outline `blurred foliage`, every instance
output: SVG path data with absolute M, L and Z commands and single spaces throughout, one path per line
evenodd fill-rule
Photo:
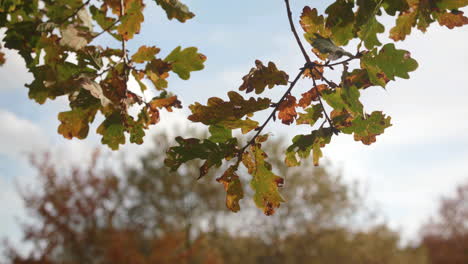
M 421 229 L 423 240 L 422 242 L 428 250 L 429 256 L 432 264 L 463 264 L 468 263 L 468 181 L 458 187 L 456 191 L 455 197 L 441 198 L 438 215 L 434 218 L 430 219 Z
M 372 264 L 376 263 L 427 264 L 425 253 L 420 247 L 399 248 L 399 234 L 390 230 L 385 224 L 375 225 L 371 218 L 355 183 L 345 183 L 338 173 L 327 167 L 314 167 L 311 162 L 295 168 L 288 168 L 283 162 L 282 150 L 284 141 L 278 138 L 264 147 L 270 154 L 269 160 L 285 178 L 283 197 L 289 202 L 282 205 L 274 216 L 265 217 L 250 200 L 241 201 L 244 210 L 236 214 L 231 214 L 222 201 L 224 195 L 223 184 L 216 182 L 214 173 L 208 173 L 203 179 L 197 180 L 200 162 L 194 161 L 182 165 L 178 172 L 172 172 L 160 162 L 164 157 L 164 150 L 173 143 L 167 135 L 158 135 L 152 148 L 129 166 L 119 169 L 105 155 L 95 152 L 91 163 L 64 169 L 60 161 L 54 161 L 51 155 L 34 155 L 32 163 L 39 173 L 39 184 L 30 189 L 23 188 L 21 193 L 32 219 L 23 226 L 25 244 L 34 245 L 27 255 L 22 254 L 21 247 L 6 246 L 8 260 L 13 264 L 56 263 L 233 263 L 341 263 Z M 355 221 L 365 218 L 367 229 L 359 228 Z M 239 177 L 242 182 L 248 181 L 247 171 L 240 171 Z M 246 190 L 245 196 L 254 196 L 254 190 Z

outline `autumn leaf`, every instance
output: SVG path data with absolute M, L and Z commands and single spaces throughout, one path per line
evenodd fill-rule
M 323 16 L 318 14 L 317 9 L 313 8 L 312 9 L 308 6 L 304 6 L 300 19 L 301 26 L 305 32 L 305 37 L 308 41 L 312 36 L 313 38 L 315 33 L 327 38 L 330 37 L 331 33 L 329 29 L 325 27 L 325 20 Z
M 283 121 L 281 122 L 284 124 L 289 125 L 294 122 L 295 119 L 297 115 L 296 108 L 297 105 L 295 96 L 287 95 L 285 99 L 282 101 L 278 107 L 278 118 Z
M 298 135 L 293 138 L 293 144 L 288 147 L 286 152 L 286 156 L 285 163 L 289 166 L 296 166 L 300 165 L 300 161 L 296 158 L 304 159 L 309 157 L 312 151 L 314 165 L 318 167 L 319 160 L 323 155 L 321 150 L 326 144 L 330 143 L 333 132 L 333 128 L 319 128 L 318 130 L 314 130 L 311 134 L 305 135 Z
M 273 62 L 269 62 L 266 68 L 260 60 L 255 60 L 256 67 L 251 69 L 249 73 L 242 78 L 243 82 L 239 88 L 240 92 L 245 90 L 247 94 L 248 93 L 255 90 L 255 94 L 259 94 L 263 92 L 267 86 L 271 89 L 276 85 L 287 85 L 289 77 L 284 71 L 279 71 L 276 66 Z
M 148 78 L 150 79 L 157 90 L 161 90 L 166 88 L 168 87 L 168 83 L 166 79 L 169 77 L 169 71 L 172 70 L 172 65 L 160 59 L 154 59 L 147 63 L 145 68 L 145 72 Z
M 462 11 L 458 11 L 454 12 L 448 12 L 438 15 L 437 20 L 438 21 L 440 25 L 445 26 L 450 29 L 452 29 L 455 27 L 460 27 L 464 25 L 468 24 L 468 17 L 464 16 Z
M 269 108 L 271 100 L 267 98 L 260 98 L 256 99 L 252 97 L 248 100 L 245 100 L 239 93 L 232 91 L 228 93 L 229 101 L 224 101 L 220 98 L 215 97 L 209 98 L 206 106 L 196 103 L 189 106 L 189 107 L 193 114 L 188 117 L 192 122 L 200 122 L 206 125 L 211 125 L 226 121 L 236 121 L 247 115 L 251 115 L 255 112 Z
M 361 57 L 361 67 L 367 70 L 371 83 L 385 87 L 386 83 L 385 78 L 390 80 L 395 80 L 396 77 L 407 79 L 409 78 L 408 72 L 415 71 L 419 64 L 413 59 L 411 57 L 409 52 L 405 50 L 397 50 L 392 42 L 383 46 L 379 52 L 375 49 Z M 380 78 L 383 73 L 386 77 L 384 78 Z
M 174 171 L 178 169 L 182 164 L 190 160 L 197 159 L 205 160 L 204 164 L 200 168 L 200 174 L 198 178 L 200 178 L 207 174 L 210 168 L 214 167 L 221 167 L 223 159 L 234 157 L 237 153 L 237 139 L 233 138 L 223 143 L 216 143 L 207 139 L 203 140 L 192 138 L 185 139 L 181 137 L 177 137 L 176 142 L 180 145 L 169 148 L 166 155 L 165 164 Z
M 227 141 L 232 138 L 232 130 L 225 127 L 221 125 L 212 125 L 210 126 L 209 127 L 209 131 L 211 135 L 208 139 L 213 142 L 218 143 L 223 143 Z
M 124 40 L 129 40 L 133 38 L 135 33 L 136 34 L 140 32 L 141 24 L 144 20 L 143 12 L 144 6 L 142 0 L 128 0 L 126 2 L 127 8 L 123 17 L 120 18 L 121 22 L 117 29 L 117 30 Z
M 164 61 L 172 65 L 172 71 L 176 73 L 181 79 L 186 80 L 190 79 L 190 72 L 195 71 L 199 71 L 205 68 L 203 64 L 207 57 L 202 54 L 197 52 L 198 49 L 194 47 L 190 47 L 182 50 L 180 46 L 172 51 L 165 59 Z
M 85 109 L 78 108 L 70 111 L 64 112 L 59 113 L 58 118 L 61 123 L 58 128 L 58 133 L 62 135 L 67 139 L 71 139 L 75 137 L 79 139 L 83 139 L 87 137 L 89 129 L 89 124 L 93 121 L 95 116 L 97 112 L 97 108 L 93 108 Z
M 155 98 L 149 102 L 150 107 L 153 109 L 159 108 L 160 109 L 165 108 L 167 111 L 172 112 L 172 109 L 173 107 L 178 108 L 182 108 L 181 102 L 177 99 L 177 96 L 170 96 L 172 97 L 162 98 Z
M 349 134 L 353 133 L 355 141 L 360 141 L 366 145 L 369 145 L 377 141 L 375 137 L 383 133 L 385 129 L 391 126 L 391 118 L 386 116 L 380 111 L 373 111 L 370 116 L 367 114 L 365 118 L 363 117 L 359 117 L 353 120 L 351 126 L 342 129 L 342 132 Z
M 300 125 L 301 124 L 306 124 L 312 126 L 317 122 L 317 120 L 323 117 L 323 109 L 321 105 L 317 104 L 305 109 L 306 113 L 299 113 L 299 117 L 296 121 L 296 124 Z
M 217 182 L 222 183 L 226 192 L 226 207 L 233 212 L 238 212 L 240 209 L 239 202 L 244 196 L 243 189 L 239 177 L 236 173 L 237 167 L 235 166 L 231 166 L 226 170 L 222 176 L 216 179 Z
M 305 93 L 303 93 L 301 98 L 299 101 L 298 106 L 301 106 L 302 108 L 306 108 L 314 101 L 318 100 L 318 98 L 322 92 L 328 89 L 328 86 L 325 84 L 321 84 L 314 87 L 310 89 L 310 90 Z M 317 92 L 318 89 L 318 94 Z
M 354 37 L 353 31 L 354 23 L 355 18 L 353 10 L 353 2 L 348 1 L 344 0 L 336 0 L 335 2 L 326 8 L 325 13 L 328 14 L 325 24 L 328 29 L 330 29 L 331 33 L 330 37 L 333 41 L 335 43 L 340 46 L 347 45 L 348 41 Z
M 106 117 L 106 118 L 97 129 L 97 133 L 103 136 L 101 140 L 102 144 L 108 145 L 112 150 L 117 150 L 121 144 L 125 144 L 125 136 L 124 134 L 125 130 L 120 113 L 119 112 L 115 112 L 110 115 Z
M 141 46 L 136 53 L 132 55 L 131 60 L 136 63 L 142 63 L 146 61 L 151 61 L 156 58 L 154 56 L 160 52 L 160 49 L 154 46 L 149 47 L 147 46 Z
M 257 207 L 261 208 L 266 215 L 272 215 L 284 200 L 279 193 L 279 189 L 283 184 L 284 179 L 274 174 L 271 169 L 271 165 L 265 160 L 267 156 L 265 152 L 261 148 L 261 144 L 257 143 L 250 147 L 250 151 L 243 154 L 243 164 L 247 167 L 248 171 L 252 176 L 252 179 L 250 185 L 254 191 L 254 200 Z
M 183 22 L 194 17 L 195 15 L 191 12 L 189 10 L 187 6 L 179 1 L 180 0 L 155 0 L 156 3 L 162 7 L 165 11 L 169 20 L 170 19 L 176 18 L 178 21 Z

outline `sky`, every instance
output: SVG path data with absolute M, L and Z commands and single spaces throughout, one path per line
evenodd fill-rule
M 438 199 L 453 192 L 456 186 L 468 180 L 468 124 L 465 120 L 468 115 L 468 49 L 468 27 L 447 30 L 434 23 L 424 34 L 416 30 L 403 42 L 397 42 L 397 48 L 407 49 L 420 65 L 409 80 L 399 79 L 389 84 L 386 89 L 374 88 L 363 91 L 362 98 L 367 112 L 382 110 L 392 117 L 392 126 L 369 147 L 354 141 L 351 136 L 339 135 L 324 150 L 324 155 L 334 167 L 342 171 L 346 181 L 358 180 L 365 188 L 367 197 L 391 227 L 401 231 L 406 239 L 416 238 L 420 224 L 436 212 Z M 165 15 L 152 1 L 148 1 L 141 34 L 129 42 L 129 49 L 134 51 L 141 45 L 155 45 L 160 48 L 162 58 L 178 45 L 183 47 L 196 46 L 208 58 L 203 71 L 193 73 L 189 81 L 181 81 L 173 74 L 169 80 L 169 90 L 179 96 L 185 106 L 195 102 L 206 103 L 207 98 L 213 96 L 224 98 L 229 90 L 236 90 L 241 83 L 241 79 L 254 65 L 255 60 L 272 61 L 281 69 L 293 76 L 304 63 L 288 24 L 283 1 L 260 0 L 218 1 L 191 1 L 185 1 L 197 17 L 184 24 L 167 20 Z M 69 110 L 65 100 L 60 99 L 40 105 L 29 99 L 24 84 L 32 81 L 32 75 L 28 73 L 21 58 L 12 51 L 6 50 L 7 63 L 0 69 L 0 155 L 0 237 L 7 237 L 14 241 L 22 239 L 18 220 L 26 217 L 16 187 L 34 183 L 34 172 L 27 163 L 27 152 L 53 151 L 63 158 L 63 163 L 87 161 L 91 150 L 100 145 L 94 126 L 86 140 L 67 140 L 57 134 L 57 112 Z M 192 126 L 185 118 L 189 112 L 185 109 L 162 116 L 162 121 L 149 133 L 155 135 L 163 130 L 174 131 L 174 126 Z M 307 127 L 270 124 L 265 130 L 275 136 L 287 135 L 288 139 L 298 133 L 307 133 Z M 291 5 L 298 32 L 302 32 L 298 22 L 303 5 L 315 6 L 314 1 L 297 1 Z M 120 152 L 139 153 L 149 145 L 138 146 L 127 144 Z M 109 38 L 101 37 L 95 44 L 116 46 L 120 45 Z M 303 81 L 294 89 L 298 95 L 310 88 L 310 83 Z M 285 88 L 277 87 L 267 92 L 273 98 L 280 98 Z M 320 12 L 329 1 L 322 1 L 316 6 Z M 388 18 L 384 18 L 387 29 L 395 22 Z M 390 41 L 386 33 L 379 37 L 384 42 Z M 258 115 L 260 121 L 265 117 Z

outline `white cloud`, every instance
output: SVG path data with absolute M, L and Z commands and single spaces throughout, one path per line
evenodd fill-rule
M 40 149 L 43 149 L 47 146 L 48 140 L 47 136 L 43 133 L 42 129 L 37 125 L 28 120 L 22 119 L 10 112 L 0 109 L 0 123 L 2 124 L 2 128 L 0 131 L 0 153 L 10 157 L 16 157 L 20 154 L 24 154 L 30 152 Z

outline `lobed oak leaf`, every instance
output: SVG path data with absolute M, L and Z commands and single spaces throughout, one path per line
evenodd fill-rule
M 372 49 L 376 46 L 380 46 L 383 44 L 378 40 L 377 36 L 379 33 L 383 33 L 385 31 L 385 27 L 380 23 L 379 23 L 375 17 L 371 17 L 365 24 L 361 26 L 359 31 L 358 34 L 359 38 L 364 42 L 364 46 L 368 49 Z
M 312 10 L 309 6 L 305 6 L 303 9 L 300 19 L 300 23 L 302 27 L 305 32 L 305 37 L 307 40 L 311 38 L 309 37 L 315 35 L 313 34 L 318 34 L 325 37 L 330 37 L 331 32 L 330 32 L 328 28 L 325 27 L 325 20 L 323 16 L 321 15 L 319 16 L 316 8 L 312 8 Z
M 297 156 L 301 159 L 308 158 L 312 152 L 314 166 L 318 166 L 319 160 L 323 155 L 321 148 L 322 148 L 331 141 L 331 137 L 333 136 L 333 128 L 322 128 L 312 131 L 312 133 L 307 135 L 298 135 L 293 138 L 293 144 L 288 147 L 286 153 L 286 158 L 285 163 L 289 166 L 296 166 L 300 165 L 300 161 L 297 160 Z
M 172 97 L 162 98 L 156 98 L 152 100 L 149 102 L 150 108 L 154 110 L 155 109 L 159 108 L 160 109 L 165 108 L 167 111 L 172 112 L 172 107 L 178 108 L 182 108 L 181 102 L 177 99 L 177 96 L 170 96 Z
M 157 59 L 154 56 L 160 52 L 160 49 L 154 46 L 151 46 L 149 47 L 145 45 L 140 47 L 139 47 L 138 51 L 134 54 L 132 55 L 131 60 L 136 63 L 142 63 L 146 61 L 152 61 L 153 59 Z
M 190 72 L 195 71 L 201 71 L 204 67 L 204 61 L 206 60 L 206 56 L 200 53 L 197 53 L 198 49 L 193 47 L 186 48 L 182 50 L 180 46 L 172 51 L 164 60 L 166 62 L 172 64 L 172 71 L 176 73 L 181 79 L 186 80 L 190 79 Z
M 164 163 L 173 171 L 177 170 L 182 164 L 190 160 L 197 159 L 206 160 L 200 169 L 200 174 L 198 178 L 200 178 L 207 174 L 210 168 L 214 166 L 217 167 L 221 167 L 223 159 L 229 159 L 237 155 L 238 150 L 237 145 L 237 138 L 232 138 L 222 143 L 216 143 L 207 139 L 203 140 L 192 138 L 185 139 L 177 136 L 176 141 L 180 145 L 169 148 Z
M 233 91 L 228 92 L 229 101 L 224 101 L 220 98 L 215 97 L 209 98 L 206 106 L 202 105 L 198 102 L 189 106 L 189 107 L 193 114 L 188 117 L 192 122 L 200 122 L 206 125 L 214 125 L 222 122 L 226 127 L 231 122 L 236 122 L 245 116 L 253 114 L 255 112 L 267 109 L 270 106 L 271 100 L 267 98 L 260 98 L 256 99 L 252 97 L 248 100 L 245 100 L 241 95 Z
M 394 40 L 395 41 L 404 40 L 411 32 L 412 27 L 416 24 L 417 14 L 416 12 L 408 11 L 407 12 L 401 13 L 398 17 L 396 21 L 396 25 L 390 30 L 390 38 Z
M 180 0 L 155 0 L 156 3 L 162 7 L 165 11 L 169 20 L 170 19 L 176 18 L 178 21 L 183 22 L 194 17 L 195 15 L 191 12 L 189 10 L 187 6 L 179 1 Z
M 226 207 L 233 212 L 238 212 L 240 209 L 239 202 L 244 196 L 243 189 L 239 177 L 236 173 L 237 167 L 235 166 L 231 166 L 226 170 L 222 176 L 216 179 L 217 182 L 222 183 L 226 192 Z
M 355 141 L 360 141 L 366 145 L 369 145 L 377 141 L 375 137 L 383 133 L 385 129 L 391 126 L 391 117 L 387 117 L 380 111 L 375 111 L 370 114 L 366 114 L 366 117 L 358 117 L 353 120 L 351 126 L 342 129 L 342 132 L 349 134 L 353 133 Z
M 468 17 L 464 16 L 462 11 L 457 11 L 455 12 L 448 12 L 440 14 L 437 17 L 437 21 L 438 21 L 440 25 L 445 26 L 450 29 L 452 29 L 455 27 L 460 27 L 464 25 L 468 24 Z
M 120 24 L 117 28 L 118 33 L 122 36 L 124 40 L 129 40 L 133 38 L 135 34 L 139 34 L 141 27 L 141 23 L 144 21 L 143 10 L 145 6 L 141 0 L 128 0 L 125 2 L 126 6 L 125 13 L 120 19 Z
M 310 90 L 305 93 L 303 93 L 301 98 L 299 101 L 298 106 L 300 106 L 303 108 L 307 108 L 312 102 L 313 101 L 317 101 L 321 93 L 322 92 L 328 89 L 328 86 L 325 84 L 321 84 L 314 87 L 310 89 Z M 318 94 L 317 92 L 318 90 Z
M 110 146 L 109 147 L 113 150 L 117 150 L 121 144 L 125 144 L 125 138 L 124 131 L 125 133 L 125 128 L 123 124 L 122 118 L 119 112 L 114 112 L 106 117 L 106 118 L 97 129 L 97 133 L 103 136 L 100 143 Z
M 250 185 L 254 191 L 254 201 L 257 206 L 262 209 L 265 215 L 272 215 L 284 200 L 279 192 L 279 187 L 283 186 L 283 178 L 276 175 L 271 171 L 271 166 L 265 159 L 267 156 L 265 152 L 261 149 L 261 144 L 257 143 L 250 147 L 250 151 L 243 154 L 243 162 L 252 178 Z
M 279 113 L 278 114 L 278 118 L 283 121 L 281 122 L 284 124 L 289 125 L 294 122 L 294 121 L 297 116 L 296 108 L 297 106 L 296 100 L 295 96 L 287 95 L 285 99 L 281 102 L 278 108 Z
M 392 42 L 383 46 L 379 52 L 375 49 L 361 57 L 361 67 L 367 70 L 370 81 L 374 84 L 384 87 L 387 83 L 386 78 L 393 81 L 397 77 L 408 79 L 409 77 L 408 73 L 415 70 L 418 66 L 418 63 L 413 59 L 411 57 L 409 52 L 405 50 L 397 50 Z M 383 73 L 385 77 L 382 76 Z
M 276 85 L 287 85 L 288 83 L 289 76 L 283 71 L 278 70 L 276 66 L 273 62 L 269 62 L 266 68 L 260 60 L 255 60 L 256 67 L 251 69 L 249 73 L 242 78 L 243 82 L 239 89 L 241 91 L 246 91 L 246 93 L 252 92 L 254 89 L 256 94 L 259 94 L 263 92 L 267 86 L 271 89 Z
M 241 119 L 235 120 L 226 120 L 219 122 L 219 124 L 226 127 L 227 128 L 231 129 L 235 129 L 240 128 L 243 135 L 258 127 L 259 122 L 249 119 L 248 116 L 245 120 Z
M 75 137 L 79 139 L 83 139 L 87 137 L 89 130 L 89 124 L 93 121 L 98 109 L 94 108 L 84 109 L 78 108 L 70 111 L 64 112 L 59 113 L 58 118 L 61 123 L 58 128 L 58 133 L 62 135 L 67 139 L 71 139 Z

